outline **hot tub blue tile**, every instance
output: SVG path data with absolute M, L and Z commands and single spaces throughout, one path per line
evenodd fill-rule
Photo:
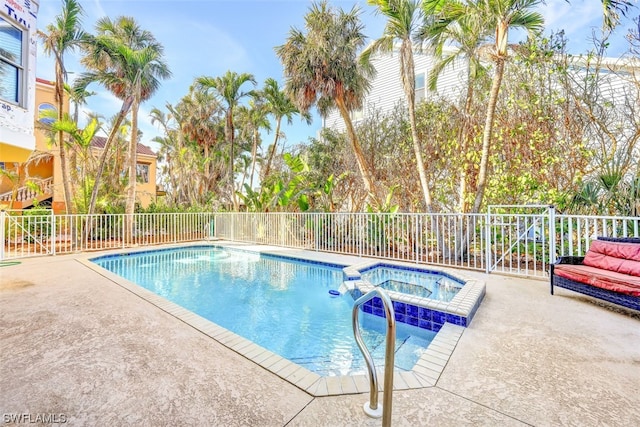
M 441 312 L 435 311 L 433 311 L 432 314 L 432 319 L 433 323 L 436 323 L 441 325 L 445 323 L 446 319 L 446 314 Z
M 418 326 L 419 320 L 418 318 L 412 316 L 408 316 L 408 314 L 405 318 L 406 322 L 407 323 L 413 326 Z
M 418 310 L 418 316 L 419 318 L 424 320 L 431 321 L 432 319 L 432 310 L 429 309 L 424 307 L 419 307 Z
M 405 323 L 405 315 L 401 313 L 396 312 L 395 315 L 395 320 L 398 322 Z
M 377 315 L 375 316 L 386 317 L 385 312 L 383 308 L 375 307 L 373 307 L 373 314 Z
M 406 314 L 408 315 L 416 318 L 419 317 L 419 311 L 418 307 L 410 304 L 406 304 Z
M 365 313 L 372 313 L 373 311 L 373 307 L 369 305 L 362 305 L 361 308 Z
M 419 319 L 418 322 L 418 327 L 425 329 L 431 330 L 432 328 L 432 322 L 430 321 Z
M 457 325 L 461 324 L 460 323 L 460 316 L 452 314 L 447 313 L 445 318 L 447 322 Z
M 395 301 L 393 301 L 393 307 L 396 313 L 406 314 L 406 304 L 401 302 Z

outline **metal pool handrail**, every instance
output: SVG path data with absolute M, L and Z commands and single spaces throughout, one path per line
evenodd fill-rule
M 382 415 L 382 427 L 391 426 L 392 400 L 394 367 L 395 345 L 396 335 L 395 314 L 392 302 L 386 292 L 377 287 L 357 299 L 354 303 L 352 314 L 352 321 L 354 334 L 357 344 L 365 359 L 369 373 L 370 387 L 370 401 L 364 403 L 364 410 L 367 415 L 374 418 L 380 418 Z M 385 364 L 383 398 L 383 402 L 380 409 L 378 403 L 378 382 L 374 362 L 362 338 L 358 323 L 358 310 L 360 306 L 375 297 L 377 293 L 383 304 L 387 321 L 387 330 L 385 356 Z

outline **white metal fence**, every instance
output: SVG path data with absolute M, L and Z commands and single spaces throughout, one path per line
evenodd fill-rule
M 0 211 L 0 242 L 5 242 L 0 247 L 0 260 L 42 255 L 49 255 L 132 247 L 136 246 L 175 243 L 201 240 L 210 238 L 213 230 L 214 217 L 213 213 L 138 214 L 129 215 L 121 214 L 87 215 L 54 215 L 52 211 L 46 212 L 42 210 Z
M 222 213 L 216 215 L 216 237 L 236 241 L 279 246 L 412 262 L 528 276 L 546 277 L 551 262 L 561 255 L 584 255 L 591 241 L 599 236 L 628 237 L 640 237 L 640 217 L 614 217 L 557 215 L 552 206 L 493 206 L 484 214 L 397 214 L 341 213 Z
M 200 213 L 109 215 L 58 215 L 26 211 L 13 212 L 3 211 L 0 215 L 0 260 L 39 255 L 51 255 L 82 251 L 92 251 L 137 246 L 195 241 L 215 237 L 233 241 L 272 245 L 360 256 L 512 274 L 545 277 L 549 265 L 558 255 L 583 255 L 596 236 L 640 237 L 640 217 L 619 217 L 558 215 L 551 206 L 493 206 L 484 214 L 407 214 L 331 213 Z

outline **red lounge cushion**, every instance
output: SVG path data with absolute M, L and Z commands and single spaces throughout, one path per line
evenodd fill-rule
M 592 242 L 584 260 L 584 265 L 611 271 L 624 273 L 640 277 L 640 244 L 603 241 L 596 240 Z
M 640 297 L 640 277 L 630 276 L 626 274 L 604 270 L 594 267 L 582 265 L 561 264 L 554 267 L 554 273 L 558 276 L 589 285 L 628 295 Z
M 625 259 L 615 257 L 594 251 L 589 250 L 585 256 L 583 263 L 584 265 L 608 271 L 617 272 L 620 266 L 625 260 Z
M 588 251 L 593 251 L 618 258 L 640 261 L 640 244 L 634 243 L 617 242 L 594 240 L 591 244 Z
M 640 277 L 640 261 L 628 260 L 624 260 L 618 267 L 617 272 L 625 274 L 628 274 L 633 276 Z

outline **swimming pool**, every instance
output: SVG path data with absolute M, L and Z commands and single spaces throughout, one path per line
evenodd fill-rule
M 208 246 L 202 246 L 105 256 L 92 259 L 94 263 L 200 315 L 319 375 L 328 376 L 363 374 L 367 369 L 353 337 L 351 315 L 354 298 L 350 291 L 332 299 L 328 291 L 340 288 L 344 278 L 342 265 L 323 263 L 310 263 L 292 259 Z M 396 368 L 407 371 L 412 369 L 434 337 L 435 332 L 398 322 L 396 344 Z M 371 351 L 377 366 L 383 366 L 385 321 L 380 317 L 362 312 L 361 317 L 364 338 Z

